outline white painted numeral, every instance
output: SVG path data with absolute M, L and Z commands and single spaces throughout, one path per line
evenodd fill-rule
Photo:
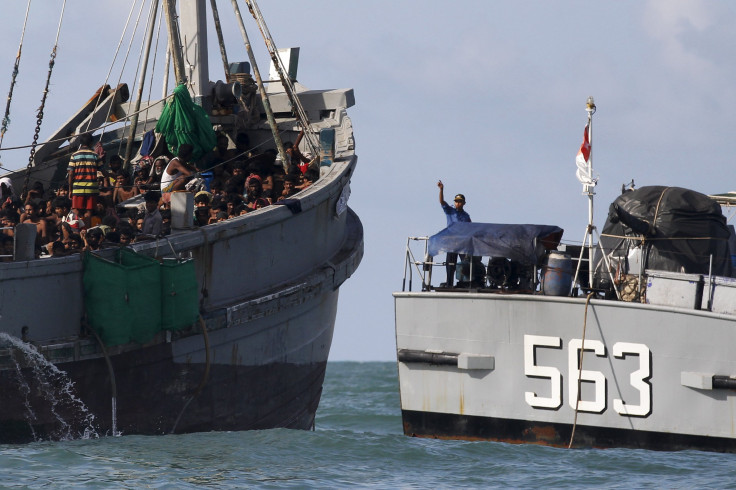
M 636 355 L 639 357 L 639 369 L 631 373 L 630 378 L 630 384 L 639 391 L 639 405 L 628 404 L 619 399 L 614 399 L 613 404 L 614 410 L 621 415 L 634 416 L 646 416 L 650 414 L 651 410 L 651 385 L 649 381 L 651 374 L 651 351 L 646 345 L 635 343 L 619 342 L 613 345 L 613 356 L 616 358 L 625 358 L 627 354 Z
M 606 379 L 603 373 L 599 371 L 580 370 L 580 352 L 582 348 L 582 339 L 571 339 L 568 345 L 569 353 L 569 374 L 569 395 L 568 402 L 571 408 L 577 408 L 580 412 L 603 413 L 606 408 Z M 593 382 L 595 385 L 595 400 L 582 400 L 578 401 L 579 394 L 578 375 L 581 382 Z M 584 350 L 587 351 L 592 351 L 599 357 L 606 357 L 606 350 L 604 344 L 598 340 L 586 340 Z
M 561 338 L 557 337 L 540 336 L 532 335 L 524 335 L 524 365 L 526 377 L 545 378 L 550 380 L 550 397 L 542 397 L 533 392 L 525 392 L 525 400 L 531 407 L 540 408 L 558 409 L 562 404 L 562 374 L 557 368 L 548 366 L 538 366 L 536 363 L 536 356 L 535 347 L 543 347 L 560 348 L 562 344 Z

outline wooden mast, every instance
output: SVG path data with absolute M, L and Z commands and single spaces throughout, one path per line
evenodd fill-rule
M 177 86 L 187 81 L 183 55 L 181 47 L 181 43 L 178 24 L 177 20 L 175 0 L 164 0 L 164 10 L 166 17 L 169 42 L 169 49 L 172 56 L 174 67 L 174 72 Z

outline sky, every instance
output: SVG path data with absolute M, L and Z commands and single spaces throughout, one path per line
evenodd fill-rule
M 563 242 L 581 243 L 588 220 L 588 202 L 575 175 L 575 160 L 587 119 L 585 100 L 594 95 L 597 109 L 593 117 L 593 168 L 597 178 L 594 218 L 600 231 L 609 206 L 624 184 L 681 186 L 708 194 L 735 190 L 734 169 L 736 114 L 736 6 L 732 1 L 636 0 L 603 1 L 433 0 L 313 0 L 309 2 L 260 0 L 259 5 L 278 48 L 300 46 L 298 82 L 312 89 L 354 87 L 356 104 L 350 111 L 359 159 L 349 204 L 361 217 L 365 234 L 365 255 L 359 270 L 340 289 L 339 308 L 330 360 L 395 361 L 393 292 L 401 290 L 407 237 L 433 235 L 446 225 L 438 200 L 437 180 L 443 180 L 448 197 L 461 192 L 467 197 L 466 209 L 476 222 L 551 224 L 564 228 Z M 40 139 L 58 127 L 103 83 L 134 0 L 68 0 Z M 2 148 L 30 143 L 59 18 L 60 2 L 33 2 L 8 130 Z M 27 2 L 11 0 L 0 17 L 0 94 L 8 89 Z M 230 60 L 248 60 L 228 1 L 218 2 Z M 244 18 L 261 72 L 268 73 L 268 57 L 252 17 Z M 27 165 L 28 151 L 0 153 L 0 163 L 11 170 Z M 132 70 L 140 45 L 136 42 L 123 80 L 132 85 L 137 78 Z M 222 78 L 217 47 L 211 46 L 211 79 Z M 117 81 L 118 66 L 110 79 Z

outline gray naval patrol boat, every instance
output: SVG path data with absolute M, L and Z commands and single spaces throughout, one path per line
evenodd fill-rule
M 654 186 L 626 190 L 611 204 L 605 225 L 599 237 L 592 223 L 593 187 L 589 121 L 578 175 L 590 200 L 590 218 L 583 245 L 571 246 L 561 242 L 563 230 L 556 226 L 470 223 L 456 223 L 432 237 L 412 237 L 407 241 L 406 270 L 403 291 L 394 293 L 398 368 L 404 433 L 411 436 L 529 443 L 568 447 L 621 447 L 666 450 L 692 449 L 736 452 L 736 358 L 732 349 L 736 342 L 736 279 L 732 277 L 732 259 L 736 253 L 733 226 L 728 226 L 719 204 L 732 202 L 732 196 L 709 196 L 683 188 Z M 440 264 L 445 251 L 466 255 L 457 269 L 458 281 L 454 288 L 435 287 L 431 270 Z M 590 98 L 589 115 L 595 110 Z
M 340 285 L 357 269 L 363 255 L 363 230 L 359 218 L 347 205 L 351 179 L 357 163 L 352 126 L 346 110 L 355 103 L 352 89 L 308 90 L 294 81 L 298 48 L 277 52 L 255 2 L 247 2 L 267 38 L 274 76 L 266 89 L 259 75 L 239 11 L 235 11 L 251 62 L 228 63 L 222 48 L 223 60 L 229 71 L 226 81 L 211 82 L 208 74 L 206 0 L 180 0 L 178 18 L 175 0 L 162 3 L 177 80 L 185 80 L 190 96 L 201 105 L 214 128 L 227 135 L 232 150 L 238 133 L 247 133 L 252 147 L 282 151 L 280 139 L 294 141 L 303 129 L 302 153 L 318 157 L 319 180 L 280 205 L 272 205 L 236 218 L 197 228 L 193 226 L 192 192 L 172 193 L 172 234 L 164 238 L 135 244 L 125 250 L 104 250 L 98 255 L 34 258 L 33 247 L 35 225 L 18 225 L 13 259 L 0 264 L 0 443 L 111 434 L 157 434 L 201 431 L 282 428 L 313 429 L 334 328 Z M 54 187 L 64 181 L 75 135 L 91 131 L 109 155 L 129 146 L 137 153 L 145 132 L 155 126 L 164 104 L 157 100 L 129 101 L 127 85 L 105 86 L 45 142 L 36 145 L 28 168 L 7 175 L 17 190 L 36 180 Z M 151 1 L 147 39 L 151 43 L 159 2 Z

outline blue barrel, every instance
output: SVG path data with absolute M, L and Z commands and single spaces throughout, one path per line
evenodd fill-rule
M 542 269 L 542 279 L 541 286 L 542 294 L 552 296 L 568 296 L 572 287 L 573 275 L 572 260 L 569 255 L 557 252 L 550 252 L 547 256 L 547 260 Z

